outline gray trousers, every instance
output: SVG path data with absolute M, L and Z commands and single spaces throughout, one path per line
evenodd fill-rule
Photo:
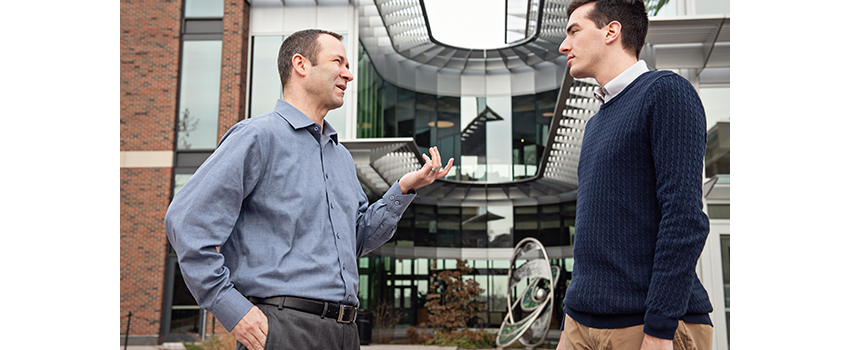
M 356 322 L 348 323 L 339 323 L 334 319 L 327 318 L 323 319 L 319 316 L 287 308 L 279 309 L 275 306 L 260 304 L 256 306 L 268 317 L 268 333 L 264 350 L 301 349 L 307 350 L 311 349 L 320 350 L 360 350 L 360 341 Z M 245 346 L 237 342 L 237 350 L 246 350 Z

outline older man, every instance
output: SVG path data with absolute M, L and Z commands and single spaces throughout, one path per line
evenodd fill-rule
M 177 253 L 180 267 L 187 285 L 200 306 L 212 312 L 240 343 L 238 347 L 250 349 L 359 349 L 359 338 L 355 323 L 359 280 L 356 259 L 377 248 L 394 234 L 398 220 L 415 195 L 414 190 L 446 175 L 454 161 L 450 158 L 444 170 L 438 149 L 430 148 L 430 156 L 423 154 L 425 167 L 402 177 L 371 207 L 358 181 L 351 154 L 339 143 L 337 133 L 324 119 L 328 111 L 342 106 L 347 83 L 353 80 L 340 34 L 320 30 L 305 30 L 290 35 L 281 46 L 278 63 L 284 95 L 273 111 L 239 122 L 224 135 L 217 149 L 175 196 L 164 219 L 168 237 Z

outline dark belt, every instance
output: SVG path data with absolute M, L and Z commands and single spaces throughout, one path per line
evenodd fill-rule
M 288 296 L 279 296 L 267 298 L 248 297 L 249 301 L 254 304 L 263 304 L 275 306 L 279 309 L 286 308 L 317 315 L 323 318 L 331 318 L 340 323 L 351 323 L 355 321 L 357 316 L 357 308 L 353 306 L 308 299 Z

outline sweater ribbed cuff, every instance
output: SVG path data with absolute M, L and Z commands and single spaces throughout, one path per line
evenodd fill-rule
M 644 319 L 645 322 L 644 327 L 644 333 L 655 337 L 669 340 L 673 339 L 679 323 L 678 319 L 674 318 L 671 318 L 647 312 Z

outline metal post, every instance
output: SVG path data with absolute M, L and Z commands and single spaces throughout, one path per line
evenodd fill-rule
M 200 330 L 199 334 L 202 342 L 205 341 L 206 334 L 205 329 L 206 331 L 206 320 L 207 316 L 206 311 L 205 309 L 201 309 L 200 314 Z
M 127 350 L 128 340 L 130 328 L 130 323 L 132 316 L 132 311 L 129 311 L 128 316 L 128 320 L 127 327 L 125 335 L 125 339 L 124 350 Z

